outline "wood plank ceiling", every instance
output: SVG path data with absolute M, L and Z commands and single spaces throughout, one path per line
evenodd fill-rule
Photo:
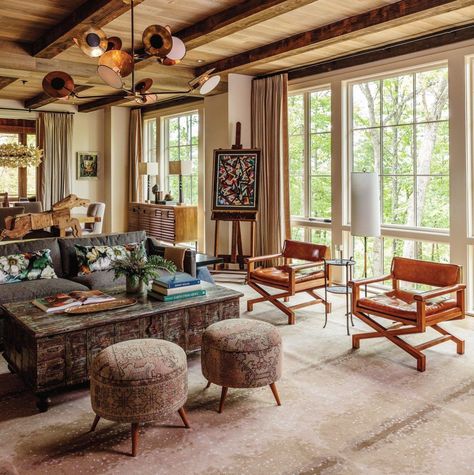
M 177 66 L 166 67 L 150 59 L 137 64 L 137 80 L 150 76 L 160 90 L 172 91 L 184 89 L 191 78 L 213 66 L 224 80 L 216 94 L 225 90 L 227 72 L 260 75 L 316 63 L 308 72 L 319 72 L 318 64 L 323 62 L 327 71 L 329 62 L 335 67 L 337 58 L 345 57 L 338 65 L 348 65 L 347 56 L 364 51 L 367 59 L 381 57 L 369 52 L 382 45 L 389 45 L 474 23 L 474 0 L 292 0 L 151 0 L 135 0 L 136 31 L 133 44 L 140 48 L 142 31 L 151 24 L 170 25 L 174 34 L 185 41 L 188 51 L 185 60 Z M 25 4 L 23 0 L 3 0 L 0 15 L 0 98 L 21 100 L 29 108 L 40 107 L 53 101 L 42 93 L 41 80 L 46 73 L 55 70 L 64 70 L 73 76 L 84 95 L 109 95 L 118 92 L 103 84 L 96 72 L 97 59 L 88 58 L 72 43 L 72 37 L 88 25 L 96 24 L 102 27 L 108 36 L 120 36 L 126 50 L 131 48 L 129 6 L 121 0 L 46 0 Z M 92 110 L 112 104 L 131 106 L 137 105 L 130 101 L 75 99 L 82 111 Z M 474 27 L 443 35 L 443 43 L 474 37 Z M 421 39 L 411 49 L 423 48 L 433 44 Z M 410 50 L 405 44 L 401 50 L 398 46 L 390 50 L 392 55 Z M 293 78 L 305 73 L 293 72 Z

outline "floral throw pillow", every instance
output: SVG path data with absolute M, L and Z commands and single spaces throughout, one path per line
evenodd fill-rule
M 112 262 L 123 259 L 129 255 L 131 251 L 140 246 L 144 249 L 144 242 L 140 243 L 133 243 L 122 245 L 109 246 L 105 245 L 99 246 L 84 246 L 76 244 L 75 246 L 77 262 L 79 271 L 77 275 L 86 275 L 98 271 L 107 271 L 112 269 Z
M 52 261 L 50 248 L 44 250 L 15 254 L 4 256 L 0 256 L 0 284 L 19 283 L 17 282 L 44 279 L 53 279 L 57 278 Z

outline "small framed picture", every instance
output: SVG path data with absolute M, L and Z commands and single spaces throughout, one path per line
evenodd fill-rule
M 99 158 L 99 154 L 96 152 L 77 152 L 77 180 L 86 179 L 98 179 Z

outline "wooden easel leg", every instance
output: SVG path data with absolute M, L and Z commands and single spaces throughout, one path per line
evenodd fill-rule
M 216 220 L 215 222 L 215 226 L 214 245 L 214 257 L 217 257 L 218 247 L 218 238 L 219 224 L 219 220 Z M 217 264 L 213 264 L 215 265 L 213 267 L 215 271 L 217 268 Z
M 243 250 L 242 239 L 240 222 L 236 221 L 236 231 L 238 254 L 239 269 L 242 270 L 244 269 L 244 263 L 243 258 L 244 260 Z
M 237 261 L 237 223 L 236 221 L 232 221 L 232 232 L 231 253 L 231 263 L 235 264 Z
M 255 229 L 256 223 L 257 222 L 253 221 L 251 223 L 251 249 L 250 254 L 251 252 L 251 257 L 255 257 Z

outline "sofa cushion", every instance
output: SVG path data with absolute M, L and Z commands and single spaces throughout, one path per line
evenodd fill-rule
M 0 303 L 3 304 L 24 301 L 31 301 L 37 298 L 39 298 L 53 295 L 57 293 L 66 293 L 78 290 L 88 290 L 88 288 L 80 283 L 60 278 L 53 280 L 42 280 L 28 281 L 5 285 L 0 285 Z
M 0 284 L 9 284 L 27 281 L 45 279 L 57 279 L 51 258 L 51 252 L 48 248 L 40 251 L 29 252 L 0 256 Z
M 86 286 L 91 289 L 101 289 L 99 290 L 109 289 L 117 287 L 124 287 L 126 283 L 125 277 L 121 277 L 114 281 L 114 273 L 107 271 L 99 271 L 84 275 L 79 275 L 71 278 L 73 281 Z
M 141 247 L 145 253 L 144 241 L 138 244 L 132 243 L 123 245 L 107 246 L 108 245 L 101 246 L 85 246 L 77 244 L 75 246 L 78 271 L 78 275 L 86 275 L 95 272 L 112 270 L 114 261 L 123 260 L 130 256 L 131 251 Z
M 144 231 L 135 231 L 137 232 L 122 233 L 118 234 L 98 235 L 76 238 L 72 237 L 62 238 L 58 239 L 62 261 L 64 275 L 68 277 L 77 276 L 79 271 L 76 256 L 75 245 L 88 246 L 94 245 L 95 246 L 112 246 L 143 242 L 146 238 L 146 235 Z
M 48 238 L 44 239 L 40 239 L 29 241 L 20 241 L 0 243 L 0 256 L 30 252 L 40 251 L 44 249 L 50 249 L 51 253 L 51 257 L 55 272 L 58 277 L 63 277 L 61 258 L 61 253 L 57 238 Z

